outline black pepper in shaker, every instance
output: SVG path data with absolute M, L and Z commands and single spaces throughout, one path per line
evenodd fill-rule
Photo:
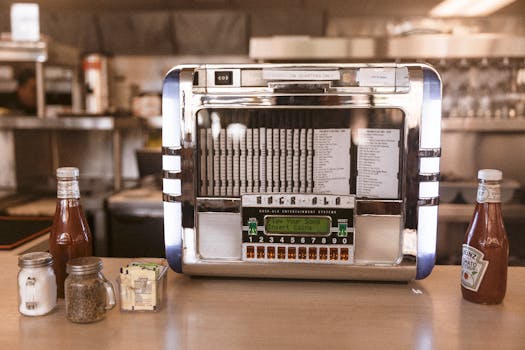
M 69 260 L 67 267 L 68 276 L 65 281 L 65 293 L 66 317 L 71 321 L 77 323 L 87 323 L 99 321 L 105 317 L 106 310 L 112 309 L 115 305 L 115 294 L 112 284 L 105 278 L 101 272 L 102 268 L 102 259 L 95 257 L 82 257 Z

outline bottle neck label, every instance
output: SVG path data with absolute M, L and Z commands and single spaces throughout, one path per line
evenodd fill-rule
M 484 256 L 484 253 L 475 248 L 470 246 L 466 244 L 463 244 L 462 249 L 462 266 L 461 285 L 465 288 L 472 291 L 477 292 L 480 286 L 489 263 L 487 260 L 483 260 Z
M 57 184 L 57 198 L 61 199 L 70 198 L 80 198 L 79 185 L 77 180 L 60 180 Z
M 478 187 L 477 196 L 477 203 L 501 203 L 501 189 L 499 184 L 492 184 L 480 183 Z

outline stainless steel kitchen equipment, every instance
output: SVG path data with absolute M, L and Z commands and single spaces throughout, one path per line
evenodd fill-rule
M 177 272 L 195 275 L 406 281 L 428 277 L 434 265 L 439 189 L 441 102 L 441 80 L 433 67 L 424 64 L 362 63 L 358 64 L 270 64 L 177 66 L 168 73 L 163 88 L 163 186 L 165 245 L 169 264 Z
M 163 236 L 163 209 L 161 192 L 160 188 L 150 185 L 140 187 L 121 191 L 108 197 L 107 202 L 108 226 L 108 256 L 117 257 L 164 257 L 165 251 Z

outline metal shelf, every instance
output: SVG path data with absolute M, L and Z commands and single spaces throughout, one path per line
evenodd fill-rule
M 51 154 L 55 154 L 57 145 L 55 130 L 75 130 L 98 131 L 106 131 L 111 133 L 112 137 L 113 174 L 114 190 L 119 191 L 122 187 L 122 149 L 121 130 L 131 128 L 137 128 L 141 126 L 140 121 L 136 118 L 125 117 L 119 118 L 108 116 L 77 116 L 53 118 L 42 118 L 23 116 L 0 116 L 0 130 L 47 130 L 51 131 L 52 145 L 53 150 Z M 57 168 L 58 164 L 54 157 L 53 164 L 53 168 Z
M 19 42 L 0 40 L 0 61 L 7 62 L 43 62 L 47 61 L 48 55 L 47 45 L 44 41 L 34 42 Z
M 2 116 L 0 119 L 0 129 L 14 130 L 16 129 L 59 130 L 63 129 L 78 130 L 105 130 L 109 131 L 117 129 L 134 128 L 138 127 L 140 124 L 138 119 L 126 117 L 118 118 L 110 116 L 83 116 L 51 118 L 39 118 L 28 116 Z
M 162 127 L 162 116 L 154 116 L 152 117 L 139 117 L 140 119 L 147 128 L 155 130 L 156 129 L 160 130 Z
M 483 33 L 479 34 L 460 35 L 442 34 L 427 34 L 411 35 L 388 38 L 386 48 L 386 57 L 393 58 L 420 59 L 460 58 L 521 57 L 525 57 L 525 36 L 510 35 L 506 34 Z
M 525 116 L 521 116 L 513 119 L 502 119 L 494 120 L 496 119 L 470 118 L 451 118 L 442 120 L 442 131 L 460 131 L 483 132 L 525 132 Z
M 249 57 L 258 60 L 282 61 L 291 60 L 337 60 L 362 59 L 373 60 L 378 58 L 389 59 L 450 59 L 473 58 L 510 58 L 514 57 L 521 58 L 525 57 L 525 36 L 519 35 L 492 33 L 472 33 L 467 35 L 451 34 L 415 34 L 387 37 L 357 37 L 353 38 L 337 37 L 283 36 L 263 37 L 251 37 L 250 42 Z
M 70 66 L 77 70 L 80 58 L 79 50 L 73 47 L 54 42 L 48 38 L 44 38 L 46 39 L 35 42 L 12 41 L 8 40 L 0 40 L 0 62 L 29 62 L 35 64 L 35 76 L 37 84 L 37 113 L 39 118 L 45 118 L 45 107 L 46 103 L 45 98 L 44 63 L 65 66 Z M 76 74 L 73 74 L 73 85 L 75 85 L 76 78 Z M 73 102 L 75 100 L 73 95 Z M 71 92 L 74 93 L 75 89 Z
M 56 42 L 50 39 L 46 39 L 36 42 L 21 42 L 4 40 L 0 40 L 0 62 L 46 62 L 57 65 L 62 65 L 77 66 L 79 63 L 80 55 L 78 49 L 73 47 Z
M 443 203 L 439 205 L 439 210 L 438 219 L 440 223 L 449 223 L 453 222 L 460 223 L 466 223 L 470 222 L 475 206 L 474 204 L 461 204 Z M 518 221 L 525 222 L 525 204 L 506 203 L 502 203 L 502 212 L 505 219 L 511 221 Z
M 254 37 L 250 39 L 249 57 L 256 60 L 338 60 L 351 58 L 358 59 L 374 59 L 376 51 L 376 39 L 368 37 L 349 38 L 327 37 L 314 37 L 297 35 L 290 36 Z

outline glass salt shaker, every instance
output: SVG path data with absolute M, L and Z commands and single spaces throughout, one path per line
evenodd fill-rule
M 95 257 L 82 257 L 71 259 L 67 264 L 67 273 L 69 274 L 65 281 L 65 293 L 66 317 L 71 321 L 77 323 L 87 323 L 99 321 L 105 317 L 106 311 L 112 309 L 116 303 L 115 294 L 113 286 L 104 276 L 101 272 L 102 268 L 102 259 Z
M 52 267 L 53 261 L 52 255 L 46 252 L 32 252 L 20 256 L 18 260 L 18 264 L 20 268 L 18 275 L 19 312 L 24 315 L 31 316 L 37 316 L 44 315 L 50 312 L 55 308 L 57 301 L 57 290 L 55 274 Z

